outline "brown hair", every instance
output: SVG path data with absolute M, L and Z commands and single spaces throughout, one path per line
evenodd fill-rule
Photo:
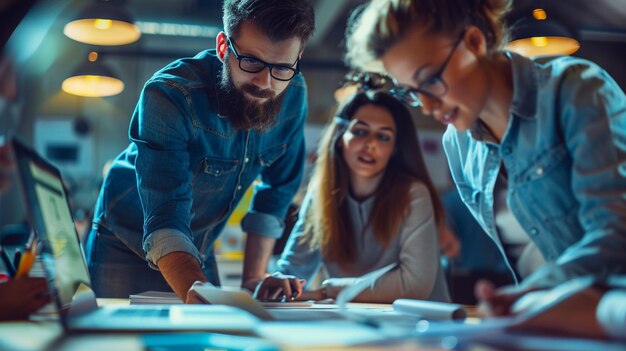
M 347 49 L 346 60 L 349 65 L 365 71 L 372 70 L 379 72 L 383 70 L 379 60 L 386 52 L 390 48 L 404 37 L 409 30 L 417 26 L 426 28 L 428 33 L 444 34 L 455 36 L 459 34 L 469 25 L 474 25 L 482 31 L 486 38 L 488 52 L 491 54 L 501 49 L 508 35 L 504 21 L 504 17 L 511 7 L 512 0 L 372 0 L 371 2 L 356 9 L 351 16 L 346 34 L 347 40 Z
M 257 25 L 259 29 L 271 39 L 275 41 L 282 41 L 294 37 L 299 37 L 303 44 L 307 42 L 314 30 L 315 24 L 313 7 L 309 0 L 225 0 L 223 6 L 223 23 L 226 34 L 235 38 L 237 38 L 241 26 L 243 22 L 249 21 Z
M 306 231 L 314 231 L 312 244 L 320 243 L 322 253 L 326 260 L 344 265 L 354 260 L 356 254 L 346 201 L 349 190 L 349 170 L 337 143 L 346 130 L 348 123 L 362 106 L 370 104 L 388 109 L 396 125 L 396 139 L 394 151 L 385 170 L 383 178 L 375 194 L 376 198 L 367 226 L 371 226 L 375 237 L 381 245 L 387 246 L 398 232 L 410 212 L 411 186 L 416 182 L 422 182 L 429 190 L 437 224 L 444 222 L 442 207 L 440 200 L 430 178 L 422 157 L 415 127 L 410 114 L 404 105 L 387 93 L 382 92 L 353 94 L 340 107 L 335 118 L 328 127 L 320 142 L 315 170 L 308 190 L 316 192 L 310 210 L 307 214 Z

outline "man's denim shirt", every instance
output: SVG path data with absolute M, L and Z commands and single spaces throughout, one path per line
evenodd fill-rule
M 507 205 L 549 263 L 525 280 L 524 285 L 552 285 L 579 275 L 591 274 L 599 277 L 626 271 L 626 101 L 623 91 L 607 73 L 592 62 L 573 57 L 556 57 L 539 59 L 534 61 L 512 53 L 507 53 L 512 64 L 513 76 L 513 96 L 508 127 L 499 145 L 480 119 L 470 131 L 458 132 L 452 125 L 447 129 L 443 141 L 452 175 L 463 200 L 505 257 L 496 229 L 494 217 L 494 187 L 502 163 L 506 168 L 508 179 Z
M 306 85 L 303 77 L 299 74 L 289 84 L 280 114 L 270 127 L 263 130 L 238 131 L 234 129 L 227 118 L 219 115 L 220 107 L 216 87 L 222 67 L 213 50 L 202 52 L 195 57 L 177 60 L 155 74 L 145 85 L 131 120 L 129 132 L 131 143 L 115 160 L 104 182 L 94 217 L 94 227 L 103 226 L 111 231 L 131 249 L 154 266 L 161 257 L 176 250 L 194 255 L 202 265 L 208 259 L 213 260 L 213 244 L 235 207 L 250 184 L 260 176 L 261 182 L 255 185 L 251 207 L 241 223 L 243 231 L 279 238 L 284 228 L 283 218 L 301 182 L 305 154 L 303 130 L 307 115 Z

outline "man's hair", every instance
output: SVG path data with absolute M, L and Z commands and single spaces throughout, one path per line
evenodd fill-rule
M 242 24 L 247 21 L 254 23 L 259 29 L 273 41 L 283 41 L 295 37 L 299 37 L 304 45 L 311 36 L 314 30 L 315 24 L 313 7 L 309 0 L 225 0 L 223 6 L 223 22 L 225 31 L 227 35 L 237 38 Z

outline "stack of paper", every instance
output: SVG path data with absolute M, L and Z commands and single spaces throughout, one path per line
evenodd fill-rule
M 130 305 L 137 304 L 182 304 L 184 301 L 180 300 L 176 294 L 172 292 L 150 291 L 146 291 L 138 294 L 130 295 Z

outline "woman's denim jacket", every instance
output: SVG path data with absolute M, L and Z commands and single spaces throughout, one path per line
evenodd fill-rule
M 249 212 L 242 221 L 243 231 L 274 237 L 281 237 L 284 226 L 283 219 L 302 178 L 304 157 L 304 125 L 307 115 L 307 96 L 304 78 L 300 74 L 292 80 L 286 90 L 281 112 L 273 124 L 263 130 L 235 130 L 228 119 L 219 115 L 220 108 L 216 90 L 222 65 L 213 50 L 202 52 L 195 57 L 177 60 L 154 75 L 145 85 L 131 120 L 129 132 L 131 143 L 115 160 L 104 182 L 97 204 L 94 219 L 94 229 L 102 226 L 111 231 L 130 248 L 153 265 L 163 256 L 173 251 L 183 251 L 195 256 L 201 263 L 213 258 L 213 244 L 235 207 L 250 184 L 258 178 Z
M 626 271 L 626 99 L 622 90 L 608 74 L 594 63 L 576 57 L 551 57 L 533 61 L 512 53 L 507 53 L 513 69 L 513 94 L 508 127 L 499 145 L 480 120 L 468 132 L 459 132 L 451 125 L 446 132 L 443 141 L 453 179 L 463 200 L 505 257 L 496 229 L 494 218 L 494 187 L 501 165 L 505 167 L 508 178 L 507 205 L 549 263 L 524 281 L 524 286 L 549 286 L 579 275 L 589 274 L 599 277 Z

